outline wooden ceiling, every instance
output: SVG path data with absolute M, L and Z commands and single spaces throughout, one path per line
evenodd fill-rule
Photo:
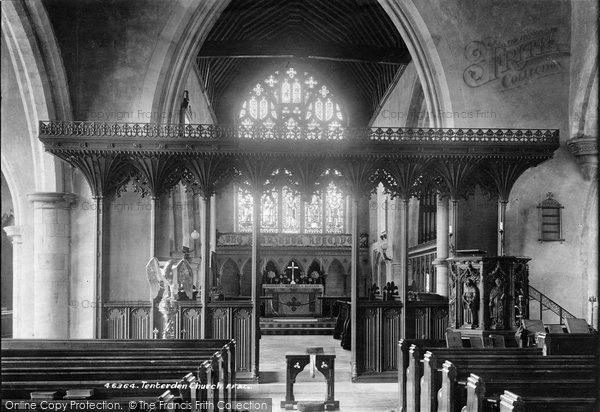
M 351 127 L 361 127 L 367 124 L 390 86 L 403 71 L 411 58 L 402 39 L 385 12 L 374 0 L 232 0 L 213 27 L 199 53 L 198 66 L 210 102 L 220 124 L 232 124 L 242 99 L 255 83 L 274 71 L 291 66 L 309 72 L 328 85 L 346 107 Z

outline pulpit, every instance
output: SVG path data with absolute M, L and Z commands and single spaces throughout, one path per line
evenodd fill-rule
M 321 305 L 321 299 L 318 298 L 323 296 L 323 286 L 319 284 L 263 284 L 263 296 L 269 297 L 265 310 L 265 316 L 321 316 L 322 312 Z
M 524 319 L 528 318 L 528 264 L 529 258 L 506 256 L 491 257 L 477 256 L 457 256 L 448 259 L 449 265 L 449 330 L 460 331 L 463 337 L 474 336 L 503 335 L 512 338 Z

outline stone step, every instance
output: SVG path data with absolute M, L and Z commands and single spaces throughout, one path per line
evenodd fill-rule
M 327 335 L 332 334 L 335 327 L 336 320 L 333 318 L 261 318 L 260 323 L 261 333 L 265 335 L 306 335 L 310 334 L 323 335 Z

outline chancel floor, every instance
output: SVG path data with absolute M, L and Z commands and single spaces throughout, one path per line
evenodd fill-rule
M 321 347 L 335 351 L 335 399 L 340 401 L 340 412 L 382 412 L 397 411 L 398 397 L 397 383 L 352 383 L 350 379 L 350 351 L 343 350 L 340 346 L 340 341 L 334 339 L 330 336 L 316 335 L 263 336 L 260 341 L 260 379 L 261 383 L 249 385 L 249 389 L 238 391 L 238 398 L 242 397 L 247 399 L 272 398 L 273 411 L 286 410 L 280 407 L 281 401 L 285 400 L 286 376 L 285 353 L 301 354 L 306 353 L 306 347 Z M 310 368 L 308 364 L 298 376 L 294 388 L 294 394 L 297 401 L 323 401 L 326 397 L 326 385 L 325 378 L 317 371 L 313 379 L 310 375 Z

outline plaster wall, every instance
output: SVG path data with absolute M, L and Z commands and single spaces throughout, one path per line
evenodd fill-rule
M 74 2 L 67 0 L 43 0 L 59 43 L 68 79 L 75 120 L 142 122 L 149 122 L 152 114 L 149 108 L 151 103 L 139 101 L 143 82 L 155 45 L 164 26 L 177 1 L 143 0 L 132 1 L 100 2 L 86 0 Z
M 580 2 L 573 11 L 571 5 L 578 2 L 557 1 L 512 1 L 438 0 L 430 2 L 409 2 L 418 12 L 424 24 L 416 24 L 418 30 L 429 34 L 443 73 L 451 103 L 451 110 L 439 114 L 447 126 L 466 127 L 556 128 L 560 130 L 561 143 L 570 138 L 571 122 L 568 102 L 573 89 L 571 63 L 575 62 L 575 71 L 594 38 L 593 21 L 596 15 L 588 2 Z M 589 183 L 585 182 L 567 150 L 562 144 L 553 159 L 526 172 L 513 187 L 507 212 L 506 235 L 507 254 L 532 256 L 530 276 L 532 284 L 578 316 L 585 316 L 587 276 L 584 271 L 596 271 L 592 276 L 597 279 L 597 269 L 584 268 L 589 251 L 582 249 L 579 230 L 586 225 L 581 208 L 588 199 Z M 564 243 L 542 244 L 537 243 L 537 205 L 550 190 L 565 207 L 563 223 L 566 230 Z M 577 46 L 572 48 L 571 30 L 576 26 Z M 399 8 L 404 7 L 399 0 L 387 1 L 382 0 L 381 4 L 392 3 Z M 523 47 L 531 40 L 536 40 L 538 45 L 531 48 Z
M 149 286 L 146 278 L 145 267 L 151 257 L 150 236 L 150 218 L 151 202 L 148 196 L 143 198 L 138 193 L 134 192 L 132 185 L 127 185 L 127 191 L 123 193 L 111 203 L 107 215 L 109 220 L 107 238 L 111 240 L 108 245 L 108 269 L 104 276 L 107 281 L 106 289 L 108 292 L 107 301 L 124 301 L 147 300 L 149 296 Z
M 78 194 L 76 202 L 71 209 L 71 261 L 69 289 L 69 338 L 94 338 L 94 328 L 95 308 L 98 303 L 95 299 L 95 258 L 94 254 L 95 248 L 95 229 L 94 225 L 96 213 L 95 201 L 92 197 L 90 188 L 83 175 L 77 171 L 73 171 L 73 192 Z
M 235 223 L 234 200 L 234 185 L 229 185 L 216 195 L 216 209 L 217 213 L 216 218 L 216 230 L 223 233 L 235 231 L 234 221 Z
M 164 82 L 172 82 L 167 71 L 176 66 L 181 68 L 182 59 L 192 59 L 200 45 L 197 41 L 207 34 L 214 19 L 227 2 L 208 1 L 199 3 L 182 0 L 165 1 L 161 0 L 116 0 L 111 2 L 56 0 L 44 0 L 43 3 L 47 10 L 59 43 L 65 67 L 76 120 L 105 121 L 146 122 L 169 118 L 171 113 L 156 112 L 155 98 L 163 91 Z M 173 56 L 174 49 L 188 42 L 192 42 L 189 57 Z M 204 12 L 201 21 L 192 23 L 197 11 Z M 186 33 L 190 24 L 197 24 L 196 33 Z

